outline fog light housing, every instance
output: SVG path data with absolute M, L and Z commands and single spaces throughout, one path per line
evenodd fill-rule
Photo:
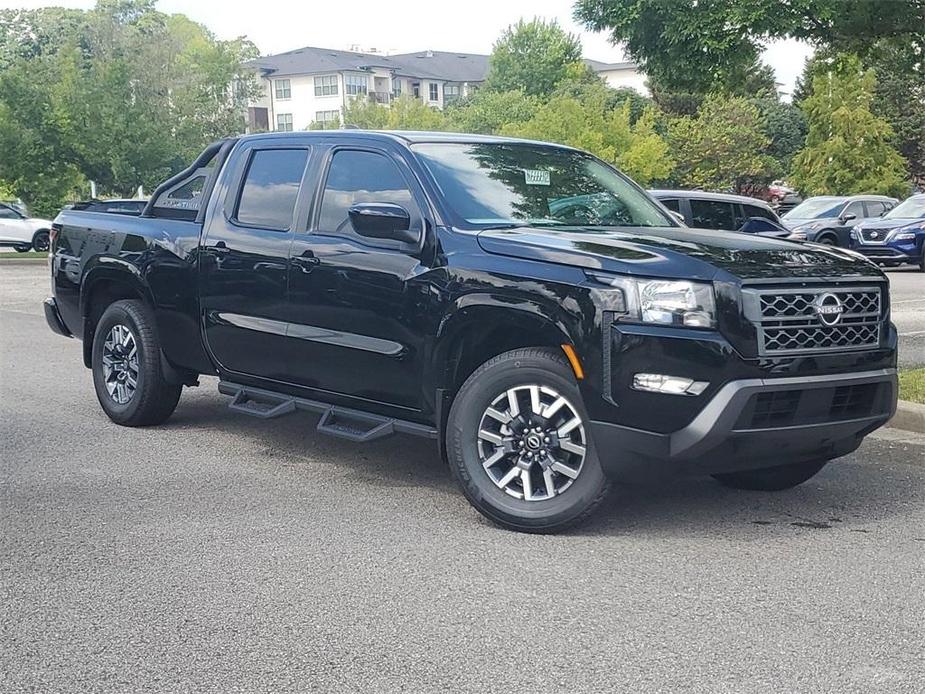
M 639 391 L 669 394 L 694 396 L 699 395 L 708 387 L 709 382 L 695 381 L 689 378 L 672 376 L 660 374 L 638 373 L 633 376 L 632 388 Z

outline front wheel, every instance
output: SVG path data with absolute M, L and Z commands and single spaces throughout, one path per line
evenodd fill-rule
M 448 419 L 446 437 L 450 466 L 466 497 L 477 510 L 497 524 L 512 530 L 537 533 L 556 532 L 578 523 L 588 517 L 603 501 L 609 488 L 588 432 L 588 420 L 576 382 L 563 355 L 554 349 L 528 348 L 504 353 L 483 364 L 467 380 L 454 400 Z
M 132 300 L 121 300 L 110 305 L 102 315 L 96 327 L 92 349 L 92 367 L 95 390 L 102 408 L 112 421 L 120 425 L 136 427 L 160 424 L 173 414 L 183 386 L 168 383 L 164 377 L 159 344 L 153 313 L 143 302 Z
M 743 490 L 766 491 L 780 491 L 790 489 L 814 477 L 829 461 L 823 460 L 778 466 L 775 467 L 718 474 L 712 476 L 725 486 Z

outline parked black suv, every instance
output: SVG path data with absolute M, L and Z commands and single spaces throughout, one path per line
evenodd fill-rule
M 505 527 L 537 532 L 559 529 L 584 518 L 602 501 L 612 481 L 659 471 L 713 475 L 723 483 L 745 489 L 785 489 L 808 479 L 829 461 L 852 451 L 893 413 L 896 394 L 896 332 L 889 320 L 889 295 L 884 274 L 844 250 L 814 250 L 791 242 L 685 228 L 627 178 L 592 156 L 568 147 L 499 138 L 442 134 L 323 131 L 252 136 L 215 143 L 188 169 L 159 187 L 140 218 L 66 209 L 53 224 L 53 297 L 44 304 L 49 325 L 58 333 L 80 337 L 101 406 L 113 421 L 131 427 L 165 422 L 177 405 L 183 385 L 195 385 L 199 374 L 215 374 L 235 411 L 268 419 L 300 408 L 321 414 L 317 430 L 362 442 L 397 432 L 432 437 L 474 507 Z

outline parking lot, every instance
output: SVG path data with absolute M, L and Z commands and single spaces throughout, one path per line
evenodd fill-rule
M 212 378 L 185 392 L 174 418 L 158 429 L 124 429 L 111 424 L 99 409 L 77 343 L 51 334 L 39 307 L 49 288 L 46 266 L 0 262 L 0 591 L 0 669 L 3 691 L 490 691 L 922 692 L 925 679 L 925 437 L 887 429 L 792 492 L 767 494 L 727 490 L 706 479 L 619 488 L 592 523 L 562 536 L 527 536 L 496 529 L 471 510 L 427 441 L 397 437 L 362 447 L 315 434 L 315 418 L 301 414 L 265 422 L 230 413 Z M 902 363 L 925 363 L 925 274 L 902 270 L 890 272 L 894 318 L 902 334 Z

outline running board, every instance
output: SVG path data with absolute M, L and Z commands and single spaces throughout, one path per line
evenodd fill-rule
M 221 381 L 218 387 L 220 393 L 233 396 L 228 408 L 233 411 L 263 419 L 275 418 L 300 409 L 322 415 L 317 427 L 317 432 L 357 442 L 368 442 L 400 433 L 437 439 L 437 430 L 431 426 L 343 407 L 242 385 Z

